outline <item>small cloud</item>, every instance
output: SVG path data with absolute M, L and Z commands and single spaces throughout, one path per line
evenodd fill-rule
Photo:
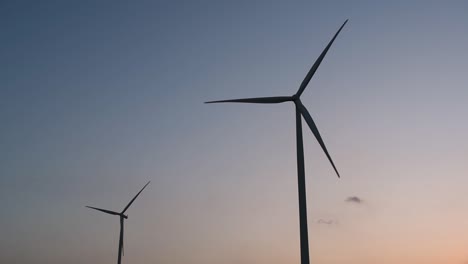
M 319 224 L 328 225 L 328 226 L 337 224 L 339 222 L 330 219 L 326 220 L 328 219 L 319 219 L 318 221 L 317 219 L 317 224 Z
M 362 204 L 364 201 L 360 198 L 356 196 L 352 196 L 348 197 L 345 201 L 346 202 L 360 204 Z

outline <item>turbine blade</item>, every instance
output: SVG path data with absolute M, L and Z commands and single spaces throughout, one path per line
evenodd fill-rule
M 324 143 L 317 127 L 311 116 L 308 111 L 303 104 L 299 101 L 297 101 L 297 105 L 301 113 L 312 132 L 316 138 L 327 157 L 335 171 L 338 177 L 340 177 L 340 175 Z
M 116 212 L 108 210 L 98 208 L 89 206 L 85 206 L 88 208 L 100 211 L 108 214 L 115 215 L 121 215 L 117 212 Z
M 122 214 L 126 213 L 125 212 L 131 205 L 140 194 L 146 187 L 150 182 L 150 180 L 136 195 L 129 203 L 124 209 L 121 213 Z
M 214 101 L 204 102 L 208 104 L 211 103 L 229 103 L 227 102 L 234 103 L 250 103 L 267 104 L 271 104 L 280 103 L 293 100 L 292 99 L 292 97 L 286 96 L 280 96 L 276 97 L 266 97 L 250 98 L 240 99 L 224 100 Z
M 301 84 L 299 89 L 296 95 L 299 96 L 302 94 L 308 84 L 323 60 L 329 49 L 340 32 L 345 25 L 348 21 L 349 20 L 346 20 L 336 33 L 324 50 L 322 52 L 313 65 L 307 74 L 305 78 Z

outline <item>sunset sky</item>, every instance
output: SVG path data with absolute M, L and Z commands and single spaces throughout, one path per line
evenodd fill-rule
M 304 137 L 311 264 L 468 264 L 468 1 L 141 1 L 0 1 L 0 200 L 2 204 L 0 220 L 0 263 L 72 264 L 91 263 L 116 263 L 119 219 L 85 208 L 85 204 L 120 211 L 149 179 L 151 183 L 128 211 L 123 263 L 142 264 L 300 264 L 294 105 L 202 104 L 209 100 L 294 94 L 309 69 L 341 24 L 349 19 L 302 96 L 302 101 L 311 113 L 343 178 L 338 179 L 309 129 L 304 126 Z

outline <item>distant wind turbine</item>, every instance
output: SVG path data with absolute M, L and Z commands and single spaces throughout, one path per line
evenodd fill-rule
M 124 214 L 131 205 L 140 194 L 146 187 L 150 182 L 148 182 L 136 195 L 127 205 L 120 213 L 104 209 L 97 208 L 95 207 L 87 206 L 85 207 L 89 208 L 113 215 L 118 215 L 120 218 L 120 235 L 119 239 L 118 258 L 118 264 L 121 264 L 121 258 L 123 254 L 124 248 L 123 239 L 124 241 L 124 219 L 128 219 L 128 216 Z
M 289 96 L 265 97 L 225 100 L 205 102 L 208 103 L 246 103 L 269 104 L 273 104 L 287 102 L 294 102 L 296 111 L 296 126 L 297 160 L 299 207 L 300 229 L 301 263 L 302 264 L 309 264 L 309 254 L 308 235 L 307 220 L 306 199 L 305 174 L 302 128 L 301 120 L 301 116 L 304 118 L 331 164 L 338 177 L 340 176 L 336 167 L 324 143 L 317 127 L 308 111 L 302 103 L 300 97 L 321 63 L 332 44 L 348 20 L 346 20 L 317 59 L 302 82 L 296 94 Z

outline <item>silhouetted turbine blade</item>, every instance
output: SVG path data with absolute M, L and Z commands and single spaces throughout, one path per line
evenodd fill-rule
M 121 214 L 125 213 L 125 212 L 131 205 L 139 195 L 146 187 L 150 182 L 150 180 L 136 195 L 129 203 L 124 209 L 121 213 Z
M 299 89 L 296 95 L 299 96 L 301 95 L 313 76 L 327 53 L 329 49 L 340 32 L 345 25 L 348 21 L 349 20 L 346 20 L 336 33 L 332 39 L 317 59 L 309 71 L 305 78 L 301 84 Z
M 340 175 L 324 143 L 316 125 L 305 106 L 299 101 L 297 101 L 297 105 L 300 111 L 306 122 L 322 148 L 330 162 L 334 169 L 338 177 L 340 177 Z
M 88 208 L 100 211 L 106 213 L 113 215 L 120 215 L 120 213 L 108 210 L 98 208 L 89 206 L 85 206 Z
M 211 103 L 252 103 L 267 104 L 272 104 L 285 102 L 290 101 L 292 101 L 292 97 L 286 96 L 280 96 L 276 97 L 266 97 L 250 98 L 240 99 L 224 100 L 214 101 L 204 102 L 208 104 Z

